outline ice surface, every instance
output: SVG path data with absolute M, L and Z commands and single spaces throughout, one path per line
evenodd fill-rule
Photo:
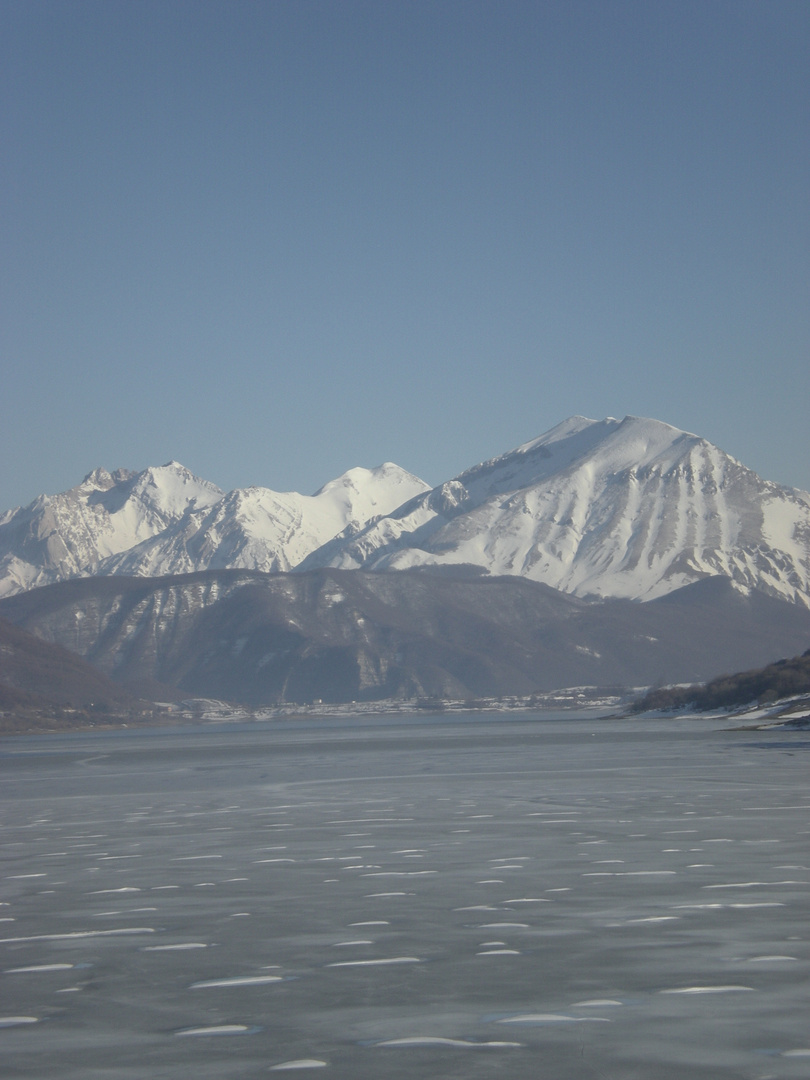
M 709 1080 L 805 1079 L 810 958 L 807 948 L 809 814 L 806 734 L 724 731 L 713 721 L 600 721 L 537 715 L 513 719 L 425 717 L 395 723 L 367 718 L 5 739 L 0 747 L 0 901 L 7 923 L 0 944 L 0 991 L 8 1005 L 0 1020 L 3 1080 L 135 1079 L 147 1071 L 164 1079 L 265 1076 L 272 1070 L 324 1068 L 353 1080 L 437 1080 L 452 1073 L 479 1080 L 504 1072 L 513 1080 L 597 1080 L 603 1076 Z M 406 888 L 378 892 L 362 874 L 371 857 L 384 873 L 418 865 L 434 874 L 407 877 Z M 143 927 L 129 906 L 148 896 L 155 909 Z M 283 820 L 285 847 L 271 843 Z M 698 864 L 693 845 L 712 853 Z

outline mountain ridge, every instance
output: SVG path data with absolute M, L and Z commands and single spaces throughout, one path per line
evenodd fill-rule
M 594 420 L 574 415 L 544 434 L 433 487 L 394 464 L 348 471 L 308 496 L 253 486 L 226 493 L 175 462 L 140 472 L 94 470 L 75 488 L 0 515 L 0 597 L 74 577 L 118 575 L 156 576 L 210 569 L 244 568 L 274 573 L 324 568 L 396 571 L 423 566 L 473 566 L 483 573 L 524 577 L 580 597 L 650 600 L 707 577 L 726 576 L 741 590 L 757 590 L 810 608 L 810 494 L 766 481 L 706 440 L 657 420 L 632 416 Z

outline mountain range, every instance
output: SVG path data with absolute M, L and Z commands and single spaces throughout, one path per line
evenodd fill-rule
M 636 686 L 699 681 L 805 651 L 810 643 L 810 494 L 766 481 L 707 441 L 658 421 L 633 417 L 596 421 L 574 416 L 546 434 L 432 487 L 395 464 L 352 469 L 309 496 L 254 487 L 225 492 L 174 462 L 139 472 L 94 470 L 76 488 L 0 515 L 0 707 L 44 694 L 50 704 L 112 702 L 119 711 L 136 709 L 131 696 L 158 702 L 187 697 L 216 698 L 255 705 L 525 695 L 575 686 Z
M 246 569 L 273 572 L 327 568 L 391 571 L 424 566 L 469 566 L 489 575 L 525 577 L 579 597 L 649 600 L 710 576 L 725 576 L 743 590 L 753 589 L 810 608 L 810 494 L 766 481 L 706 440 L 655 420 L 633 417 L 596 421 L 574 416 L 542 436 L 468 470 L 433 488 L 395 464 L 349 470 L 311 496 L 254 487 L 225 492 L 174 462 L 138 473 L 96 469 L 71 491 L 38 499 L 0 515 L 0 597 L 75 577 L 120 575 L 154 577 L 205 570 Z

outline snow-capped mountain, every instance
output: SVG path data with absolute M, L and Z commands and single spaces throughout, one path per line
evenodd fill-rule
M 287 572 L 346 528 L 359 529 L 380 515 L 388 513 L 416 493 L 429 490 L 428 485 L 390 462 L 373 469 L 353 468 L 309 497 L 294 492 L 278 493 L 259 486 L 234 490 L 212 505 L 189 511 L 179 525 L 102 561 L 99 573 L 150 576 L 183 573 L 204 569 L 239 568 Z
M 222 499 L 224 494 L 218 487 L 198 478 L 177 462 L 170 462 L 164 466 L 135 473 L 120 469 L 113 473 L 100 468 L 93 471 L 76 487 L 61 494 L 40 496 L 27 507 L 14 509 L 0 515 L 0 596 L 70 578 L 98 574 L 103 561 L 175 526 L 190 509 L 210 507 Z
M 308 558 L 303 565 L 392 570 L 432 564 L 469 564 L 492 573 L 524 576 L 576 595 L 648 600 L 713 574 L 727 576 L 742 588 L 755 588 L 784 599 L 810 605 L 810 494 L 765 481 L 705 440 L 658 421 L 628 416 L 595 421 L 576 416 L 511 452 L 470 469 L 357 532 L 350 531 Z
M 810 607 L 810 494 L 765 481 L 706 440 L 655 420 L 632 417 L 596 421 L 574 416 L 544 435 L 433 488 L 394 464 L 351 470 L 309 496 L 254 487 L 225 493 L 175 463 L 138 473 L 94 471 L 76 489 L 0 515 L 0 597 L 68 578 L 102 575 L 160 576 L 208 569 L 303 570 L 326 567 L 386 571 L 429 565 L 468 565 L 489 574 L 525 577 L 581 597 L 614 597 L 648 601 L 710 576 L 727 576 L 741 589 L 756 589 Z
M 274 492 L 259 486 L 227 493 L 173 461 L 159 468 L 149 468 L 140 473 L 95 469 L 79 486 L 56 496 L 41 496 L 28 506 L 0 514 L 0 597 L 69 578 L 108 574 L 163 575 L 209 568 L 245 567 L 266 570 L 288 569 L 350 525 L 357 529 L 376 516 L 390 512 L 404 501 L 428 489 L 428 485 L 390 462 L 375 469 L 352 469 L 311 496 Z

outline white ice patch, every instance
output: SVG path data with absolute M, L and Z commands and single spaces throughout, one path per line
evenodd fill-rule
M 191 984 L 190 989 L 211 988 L 227 988 L 245 986 L 251 986 L 278 982 L 283 980 L 283 976 L 265 975 L 263 976 L 251 976 L 222 978 L 202 981 Z
M 671 921 L 678 921 L 679 917 L 675 916 L 650 916 L 627 920 L 621 923 L 610 923 L 609 926 L 625 926 L 641 924 L 656 924 Z
M 87 894 L 88 895 L 124 894 L 122 893 L 141 892 L 140 888 L 131 886 L 129 887 L 125 887 L 106 889 L 93 891 Z
M 329 963 L 327 967 L 378 966 L 409 963 L 421 963 L 422 959 L 414 957 L 395 957 L 393 958 L 387 958 L 363 960 L 335 962 Z
M 610 1007 L 622 1006 L 622 1002 L 614 999 L 591 999 L 574 1003 L 570 1006 L 571 1008 Z
M 3 970 L 5 974 L 20 973 L 30 973 L 60 971 L 72 969 L 74 965 L 67 963 L 55 963 L 53 964 L 37 965 L 7 969 Z
M 498 923 L 479 924 L 478 929 L 495 929 L 499 930 L 508 929 L 528 929 L 530 924 L 507 922 L 500 922 Z
M 675 909 L 698 910 L 744 909 L 753 908 L 781 907 L 786 905 L 781 902 L 725 903 L 718 903 L 684 904 L 674 905 Z
M 583 877 L 588 877 L 625 876 L 637 877 L 658 876 L 669 876 L 674 875 L 678 872 L 670 870 L 646 870 L 644 871 L 616 872 L 601 871 L 603 872 L 587 872 L 582 874 Z
M 166 951 L 178 951 L 207 948 L 208 944 L 196 942 L 183 943 L 151 946 L 146 946 L 142 947 L 141 951 L 163 952 Z
M 553 902 L 545 898 L 518 898 L 503 901 L 504 904 L 518 904 L 541 903 L 546 903 Z
M 23 942 L 42 941 L 54 941 L 116 936 L 147 934 L 155 933 L 154 928 L 140 927 L 97 931 L 81 931 L 58 934 L 45 934 L 20 937 L 4 938 L 0 939 L 0 943 L 6 944 Z
M 676 995 L 674 994 L 693 995 L 716 994 L 739 992 L 754 992 L 754 988 L 740 985 L 728 984 L 730 985 L 699 986 L 664 989 L 659 991 L 660 994 Z
M 422 870 L 418 871 L 381 871 L 364 873 L 362 877 L 402 877 L 425 876 L 437 874 L 437 870 Z M 347 867 L 343 869 L 350 869 L 353 867 Z
M 610 1022 L 607 1018 L 593 1017 L 578 1017 L 565 1014 L 542 1013 L 534 1014 L 519 1014 L 514 1016 L 502 1018 L 495 1022 L 502 1024 L 516 1024 L 535 1025 L 561 1023 Z
M 721 889 L 742 888 L 763 887 L 797 885 L 810 885 L 810 881 L 792 880 L 786 880 L 782 881 L 774 881 L 770 882 L 756 881 L 736 883 L 720 884 L 714 884 L 701 887 L 705 889 Z
M 288 1061 L 277 1064 L 270 1067 L 270 1071 L 326 1067 L 329 1063 L 320 1059 L 311 1059 L 307 1058 Z
M 230 1024 L 226 1025 L 219 1025 L 204 1027 L 198 1027 L 182 1029 L 175 1032 L 175 1036 L 215 1036 L 243 1034 L 251 1030 L 248 1025 L 236 1024 Z
M 522 1044 L 513 1042 L 492 1041 L 478 1042 L 470 1040 L 428 1036 L 413 1036 L 383 1041 L 373 1044 L 379 1047 L 409 1048 L 416 1047 L 440 1047 L 474 1049 L 512 1048 L 522 1046 Z
M 4 1028 L 32 1024 L 39 1022 L 39 1018 L 31 1016 L 0 1016 L 0 1028 Z

